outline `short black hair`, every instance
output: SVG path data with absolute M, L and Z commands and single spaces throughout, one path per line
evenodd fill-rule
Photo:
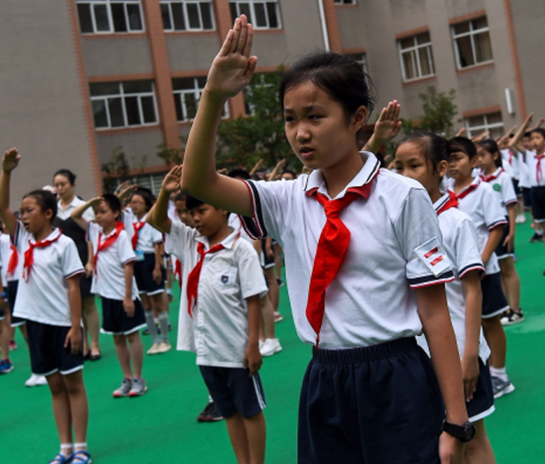
M 188 210 L 191 210 L 200 206 L 204 204 L 205 203 L 191 195 L 187 194 L 186 199 L 186 206 Z
M 236 168 L 231 170 L 228 174 L 229 177 L 233 178 L 237 178 L 241 179 L 246 180 L 250 179 L 250 174 L 245 170 L 240 168 Z
M 470 160 L 477 156 L 477 150 L 475 145 L 469 138 L 463 137 L 457 136 L 459 137 L 454 137 L 449 140 L 449 154 L 455 152 L 459 151 L 464 153 L 468 156 Z
M 545 129 L 539 127 L 532 130 L 531 131 L 532 135 L 534 133 L 539 133 L 544 139 L 545 137 Z
M 122 207 L 121 201 L 115 194 L 107 193 L 102 195 L 102 199 L 114 213 L 117 212 L 121 213 Z
M 53 214 L 52 213 L 51 222 L 55 219 L 58 209 L 56 196 L 50 191 L 41 189 L 37 189 L 30 192 L 24 195 L 23 199 L 31 197 L 35 199 L 38 204 L 43 212 L 46 212 L 47 210 L 51 210 Z
M 182 191 L 181 191 L 175 196 L 174 201 L 175 202 L 182 201 L 186 202 L 187 200 L 187 196 L 188 196 L 186 192 Z
M 493 155 L 497 153 L 497 157 L 494 159 L 495 165 L 498 168 L 503 166 L 502 157 L 498 146 L 495 140 L 491 139 L 487 139 L 480 141 L 477 145 Z
M 58 175 L 60 175 L 66 177 L 71 185 L 74 185 L 77 177 L 73 172 L 68 169 L 63 169 L 56 171 L 53 177 L 54 178 Z

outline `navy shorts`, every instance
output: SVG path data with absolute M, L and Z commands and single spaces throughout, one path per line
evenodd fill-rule
M 155 267 L 155 253 L 144 253 L 144 260 L 136 262 L 134 266 L 134 274 L 139 292 L 149 295 L 153 295 L 161 293 L 165 291 L 164 283 L 166 279 L 166 272 L 164 267 L 161 267 L 162 276 L 161 283 L 157 284 L 153 278 L 153 271 Z
M 80 288 L 81 298 L 83 299 L 92 296 L 91 290 L 92 282 L 93 277 L 88 277 L 84 274 L 86 273 L 81 273 L 80 276 Z
M 258 372 L 250 377 L 248 369 L 240 368 L 232 368 L 200 365 L 200 370 L 209 392 L 214 401 L 216 407 L 222 416 L 228 418 L 238 413 L 243 417 L 248 418 L 253 417 L 266 407 L 264 392 Z
M 442 432 L 442 422 L 445 417 L 445 410 L 440 390 L 430 359 L 413 338 L 405 338 L 373 346 L 338 350 L 313 349 L 313 355 L 305 374 L 300 397 L 298 443 L 298 464 L 362 463 L 369 464 L 403 463 L 439 464 L 439 437 Z
M 495 251 L 498 259 L 499 260 L 505 259 L 510 257 L 514 257 L 515 253 L 515 247 L 509 252 L 507 245 L 504 246 L 503 244 L 506 238 L 508 237 L 510 228 L 509 219 L 510 218 L 506 217 L 508 224 L 503 229 L 502 236 L 500 241 Z
M 503 291 L 501 284 L 500 272 L 494 274 L 487 274 L 481 281 L 482 297 L 483 301 L 482 316 L 483 319 L 492 318 L 499 315 L 510 308 Z
M 140 300 L 138 299 L 134 300 L 135 311 L 133 317 L 128 317 L 123 306 L 123 301 L 101 297 L 103 314 L 102 329 L 103 333 L 118 335 L 128 335 L 139 330 L 140 329 L 146 327 L 146 322 L 144 309 Z
M 523 187 L 521 188 L 522 192 L 524 206 L 526 210 L 530 210 L 531 208 L 531 189 L 529 188 Z
M 545 222 L 545 186 L 538 187 L 531 187 L 531 206 L 535 221 L 539 223 Z
M 517 196 L 521 196 L 521 189 L 519 186 L 519 180 L 514 178 L 512 178 L 512 182 L 514 190 Z
M 18 284 L 18 280 L 13 281 L 8 281 L 8 287 L 7 291 L 8 295 L 8 305 L 11 316 L 11 327 L 15 327 L 23 325 L 26 323 L 26 320 L 15 316 L 13 316 L 13 312 L 15 305 L 17 294 Z
M 29 320 L 26 320 L 27 325 L 28 339 L 31 362 L 31 369 L 32 373 L 46 376 L 58 372 L 63 375 L 67 375 L 83 369 L 84 361 L 83 349 L 77 354 L 72 354 L 70 345 L 66 347 L 64 346 L 66 337 L 71 327 L 49 325 Z M 83 338 L 83 328 L 82 333 Z
M 479 376 L 473 398 L 469 403 L 466 403 L 466 407 L 469 418 L 470 421 L 475 422 L 484 418 L 492 414 L 495 410 L 494 403 L 494 399 L 490 371 L 488 361 L 485 365 L 480 357 L 479 360 Z

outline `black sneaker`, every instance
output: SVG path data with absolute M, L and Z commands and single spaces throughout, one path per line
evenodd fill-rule
M 502 314 L 502 316 L 500 320 L 502 325 L 512 325 L 524 321 L 524 316 L 522 310 L 516 311 L 512 309 L 509 309 L 509 310 Z
M 197 418 L 198 422 L 213 422 L 220 421 L 224 419 L 222 415 L 217 411 L 215 405 L 213 401 L 210 401 L 206 406 L 203 411 L 199 414 Z
M 543 234 L 538 234 L 537 232 L 531 237 L 530 242 L 531 243 L 535 243 L 543 241 Z

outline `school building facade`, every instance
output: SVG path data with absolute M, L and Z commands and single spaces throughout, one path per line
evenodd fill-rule
M 122 147 L 139 182 L 156 190 L 168 166 L 157 155 L 158 146 L 181 147 L 180 135 L 187 134 L 210 65 L 236 14 L 246 13 L 255 27 L 254 53 L 259 57 L 257 73 L 267 73 L 309 52 L 326 49 L 354 56 L 370 74 L 378 94 L 377 110 L 394 97 L 400 101 L 404 117 L 418 118 L 421 114 L 420 94 L 431 84 L 441 91 L 455 90 L 460 119 L 472 135 L 488 128 L 494 136 L 520 122 L 532 110 L 541 115 L 538 103 L 545 101 L 545 88 L 542 84 L 545 66 L 540 58 L 545 36 L 541 18 L 545 17 L 545 3 L 541 0 L 319 0 L 50 0 L 43 2 L 28 0 L 3 0 L 0 18 L 0 59 L 0 137 L 5 149 L 17 145 L 24 159 L 15 175 L 13 202 L 18 201 L 25 190 L 51 183 L 53 172 L 61 167 L 72 169 L 78 176 L 78 194 L 88 199 L 101 191 L 101 165 L 109 160 L 115 147 Z M 224 116 L 232 118 L 245 113 L 244 98 L 240 95 L 229 101 Z

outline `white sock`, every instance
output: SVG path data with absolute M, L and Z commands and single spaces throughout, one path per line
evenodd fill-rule
M 87 443 L 74 443 L 74 450 L 77 451 L 87 450 Z
M 490 366 L 490 370 L 491 376 L 493 376 L 501 379 L 502 380 L 507 381 L 508 377 L 506 373 L 506 367 L 501 368 L 497 368 Z
M 67 457 L 71 455 L 73 451 L 73 447 L 72 443 L 66 444 L 62 444 L 61 442 L 60 449 L 60 454 Z

